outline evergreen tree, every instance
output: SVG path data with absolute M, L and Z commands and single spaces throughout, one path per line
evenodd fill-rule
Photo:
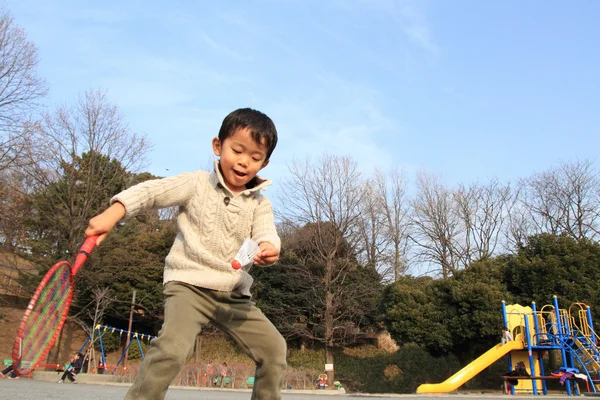
M 527 243 L 519 248 L 516 255 L 508 256 L 508 267 L 506 278 L 509 290 L 513 293 L 521 304 L 528 305 L 534 300 L 538 305 L 550 304 L 554 295 L 558 296 L 561 306 L 567 307 L 574 302 L 582 302 L 590 305 L 595 315 L 600 317 L 600 305 L 598 287 L 600 280 L 600 243 L 584 238 L 577 240 L 565 235 L 539 234 L 528 238 Z
M 377 329 L 375 311 L 379 300 L 381 288 L 380 277 L 374 269 L 360 265 L 347 243 L 342 246 L 333 263 L 334 267 L 331 273 L 334 279 L 327 281 L 324 276 L 327 272 L 320 258 L 316 256 L 310 246 L 313 226 L 309 224 L 298 231 L 283 237 L 283 250 L 279 261 L 276 266 L 268 268 L 252 268 L 252 273 L 255 278 L 254 295 L 259 306 L 289 340 L 297 339 L 304 343 L 314 342 L 331 344 L 336 347 L 358 343 Z M 332 315 L 334 336 L 329 337 L 325 334 L 326 312 Z

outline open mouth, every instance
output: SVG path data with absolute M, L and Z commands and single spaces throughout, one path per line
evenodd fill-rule
M 248 174 L 240 172 L 239 172 L 235 170 L 233 171 L 235 175 L 242 178 L 246 176 Z

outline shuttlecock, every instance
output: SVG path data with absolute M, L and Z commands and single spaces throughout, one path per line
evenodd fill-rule
M 237 254 L 231 264 L 233 268 L 237 270 L 244 267 L 244 269 L 252 264 L 254 256 L 259 252 L 259 245 L 253 240 L 247 237 L 243 243 Z

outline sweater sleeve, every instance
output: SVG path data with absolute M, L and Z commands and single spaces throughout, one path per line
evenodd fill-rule
M 268 242 L 278 249 L 281 247 L 281 242 L 276 230 L 271 202 L 267 198 L 263 197 L 254 212 L 254 218 L 252 222 L 252 238 L 259 244 L 263 242 Z
M 130 217 L 135 215 L 142 210 L 162 208 L 185 205 L 196 191 L 196 185 L 202 172 L 189 172 L 172 177 L 146 181 L 136 185 L 114 196 L 111 200 L 111 204 L 118 202 L 122 203 L 126 210 L 126 217 Z

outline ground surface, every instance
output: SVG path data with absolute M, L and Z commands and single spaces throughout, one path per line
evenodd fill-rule
M 0 379 L 0 400 L 16 399 L 25 400 L 58 400 L 71 399 L 104 400 L 123 399 L 129 385 L 118 385 L 61 384 L 35 381 L 22 378 L 17 380 Z M 283 393 L 282 400 L 332 400 L 346 398 L 354 398 L 371 397 L 384 400 L 391 399 L 419 400 L 437 398 L 445 398 L 458 400 L 489 399 L 511 399 L 505 395 L 497 394 L 492 395 L 484 394 L 463 395 L 459 394 L 439 395 L 357 395 L 350 394 L 344 395 L 328 395 L 312 392 L 314 393 Z M 167 394 L 166 400 L 250 400 L 250 391 L 245 391 L 171 388 Z M 545 397 L 520 395 L 514 399 L 540 399 Z M 568 399 L 572 398 L 565 395 L 547 396 L 552 399 Z

